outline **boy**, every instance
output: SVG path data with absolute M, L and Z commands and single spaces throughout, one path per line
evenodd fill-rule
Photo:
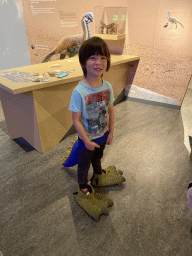
M 72 112 L 73 123 L 78 133 L 78 176 L 79 192 L 77 193 L 76 200 L 84 210 L 88 212 L 91 204 L 93 206 L 99 202 L 95 202 L 95 197 L 89 194 L 94 193 L 93 188 L 88 183 L 88 173 L 91 163 L 93 167 L 93 176 L 91 180 L 93 186 L 105 186 L 117 184 L 124 182 L 125 178 L 122 176 L 122 172 L 117 172 L 115 167 L 109 167 L 105 170 L 102 169 L 101 164 L 101 158 L 103 157 L 103 153 L 106 144 L 109 145 L 112 143 L 114 131 L 114 119 L 115 121 L 113 101 L 114 101 L 112 86 L 107 82 L 102 79 L 104 72 L 109 70 L 110 66 L 110 53 L 107 45 L 104 40 L 98 37 L 92 37 L 84 42 L 79 49 L 79 60 L 85 77 L 79 83 L 73 92 L 69 108 Z M 85 201 L 83 195 L 90 200 Z

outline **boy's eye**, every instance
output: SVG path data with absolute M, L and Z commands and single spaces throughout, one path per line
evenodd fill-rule
M 97 58 L 95 56 L 91 56 L 90 58 L 91 60 L 95 60 Z M 106 56 L 102 56 L 101 59 L 107 59 Z

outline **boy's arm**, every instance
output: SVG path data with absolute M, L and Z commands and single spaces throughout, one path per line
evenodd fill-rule
M 111 105 L 110 103 L 108 107 L 109 121 L 109 133 L 106 144 L 110 145 L 112 143 L 114 131 L 114 124 L 115 120 L 114 107 L 112 102 Z
M 88 137 L 82 124 L 80 120 L 81 116 L 81 112 L 72 112 L 72 117 L 73 123 L 76 129 L 76 130 L 85 144 L 86 148 L 90 150 L 94 150 L 95 147 L 99 148 L 101 147 L 97 144 L 91 141 Z

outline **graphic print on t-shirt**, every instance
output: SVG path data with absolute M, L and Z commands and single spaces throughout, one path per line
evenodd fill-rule
M 91 135 L 95 136 L 100 134 L 100 132 L 104 131 L 108 124 L 108 115 L 107 108 L 109 104 L 110 96 L 110 90 L 108 89 L 103 91 L 91 94 L 86 95 L 85 98 L 86 109 L 87 115 L 88 131 Z

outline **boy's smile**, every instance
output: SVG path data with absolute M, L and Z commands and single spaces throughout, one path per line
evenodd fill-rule
M 107 58 L 106 56 L 98 55 L 92 55 L 87 61 L 86 63 L 87 77 L 95 77 L 95 78 L 99 77 L 106 71 L 107 67 Z

